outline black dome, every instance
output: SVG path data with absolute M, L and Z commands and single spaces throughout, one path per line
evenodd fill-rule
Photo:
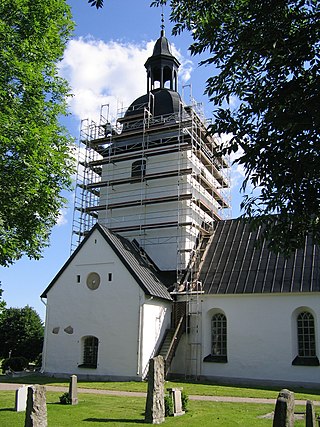
M 166 37 L 162 36 L 156 41 L 154 48 L 152 57 L 153 56 L 164 55 L 169 56 L 173 56 L 171 52 L 170 46 L 168 41 Z
M 151 100 L 151 104 L 154 100 L 154 106 L 151 105 L 151 111 L 155 117 L 156 116 L 165 115 L 175 113 L 179 113 L 181 98 L 178 92 L 168 89 L 156 89 L 151 92 L 150 98 Z M 126 112 L 124 118 L 139 115 L 144 113 L 144 107 L 148 107 L 149 96 L 147 93 L 134 101 L 130 106 Z

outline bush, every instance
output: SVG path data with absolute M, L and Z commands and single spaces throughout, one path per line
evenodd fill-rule
M 169 394 L 168 394 L 164 396 L 165 411 L 165 415 L 166 417 L 170 416 L 173 416 L 174 412 L 174 406 L 172 396 Z M 181 398 L 182 410 L 186 412 L 188 411 L 188 408 L 189 398 L 186 392 L 182 390 L 181 393 Z
M 22 371 L 27 368 L 29 363 L 27 359 L 26 358 L 21 356 L 22 357 L 14 357 L 8 358 L 3 360 L 2 365 L 2 372 L 5 373 L 9 368 L 13 371 Z
M 38 369 L 42 367 L 42 353 L 41 353 L 36 357 L 35 362 L 35 368 Z
M 170 395 L 165 395 L 164 397 L 165 411 L 165 415 L 166 417 L 173 416 L 173 403 L 172 399 Z
M 186 392 L 182 390 L 181 393 L 182 409 L 182 410 L 186 412 L 188 411 L 189 399 L 189 398 Z
M 59 398 L 61 404 L 71 404 L 71 400 L 70 396 L 68 392 L 66 392 L 62 394 Z

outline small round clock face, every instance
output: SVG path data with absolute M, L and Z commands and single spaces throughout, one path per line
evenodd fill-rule
M 87 277 L 86 283 L 88 288 L 91 290 L 97 290 L 100 284 L 100 278 L 99 274 L 95 272 L 91 272 Z

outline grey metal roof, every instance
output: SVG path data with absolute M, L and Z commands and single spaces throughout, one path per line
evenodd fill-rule
M 178 66 L 180 65 L 180 62 L 173 56 L 171 52 L 170 45 L 166 37 L 161 32 L 160 38 L 158 38 L 155 44 L 152 56 L 147 59 L 145 66 L 149 66 L 147 65 L 151 62 L 154 62 L 159 60 L 159 58 L 166 58 L 172 61 Z
M 275 293 L 320 292 L 320 252 L 319 247 L 313 244 L 311 238 L 307 237 L 305 241 L 305 247 L 296 251 L 289 259 L 269 251 L 265 239 L 260 245 L 256 245 L 261 229 L 251 232 L 249 223 L 241 219 L 219 221 L 207 249 L 204 262 L 201 268 L 199 280 L 202 281 L 204 293 L 215 294 Z
M 160 38 L 156 41 L 153 51 L 153 56 L 162 55 L 173 56 L 171 52 L 170 45 L 167 39 L 164 35 L 161 34 Z
M 143 255 L 135 245 L 125 238 L 112 232 L 104 226 L 98 225 L 107 241 L 119 257 L 135 279 L 147 295 L 169 300 L 173 300 L 172 299 L 164 284 L 159 279 L 157 276 L 157 270 L 155 265 L 147 257 Z
M 148 258 L 143 256 L 143 255 L 135 245 L 128 240 L 112 232 L 105 227 L 97 223 L 90 231 L 90 232 L 60 270 L 55 277 L 42 294 L 40 298 L 46 298 L 48 292 L 54 285 L 57 280 L 66 269 L 79 251 L 81 250 L 85 243 L 90 237 L 92 235 L 93 231 L 97 229 L 114 251 L 145 293 L 147 295 L 168 300 L 172 300 L 172 299 L 165 285 L 161 282 L 157 276 L 157 270 L 155 265 Z

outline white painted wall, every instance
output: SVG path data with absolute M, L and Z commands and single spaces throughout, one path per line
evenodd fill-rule
M 46 325 L 45 349 L 43 370 L 50 374 L 62 374 L 95 375 L 107 377 L 118 377 L 134 379 L 140 379 L 142 373 L 141 360 L 145 361 L 149 357 L 141 339 L 153 342 L 155 335 L 148 336 L 147 331 L 141 337 L 141 308 L 145 301 L 145 296 L 141 289 L 97 230 L 95 231 L 57 281 L 48 293 Z M 91 335 L 99 338 L 98 365 L 96 369 L 77 368 L 82 363 L 81 338 L 87 335 Z M 86 286 L 86 277 L 91 272 L 98 272 L 101 278 L 101 283 L 98 289 L 93 291 Z M 160 301 L 154 303 L 148 317 L 155 318 L 158 312 L 163 308 L 164 304 Z M 73 329 L 73 334 L 68 334 L 63 330 L 70 325 Z M 58 335 L 52 332 L 56 327 L 60 328 Z M 108 273 L 112 273 L 112 281 L 108 282 Z M 80 283 L 77 283 L 77 275 L 80 275 Z
M 138 229 L 133 231 L 120 233 L 131 240 L 136 239 L 161 270 L 169 270 L 184 269 L 189 264 L 190 250 L 194 249 L 199 228 L 203 222 L 212 224 L 212 217 L 200 210 L 196 203 L 186 200 L 179 201 L 120 208 L 99 211 L 99 222 L 109 228 L 132 227 L 157 224 L 166 222 L 193 223 L 192 227 L 164 228 L 142 230 Z M 200 184 L 192 175 L 177 177 L 170 177 L 134 183 L 125 183 L 109 187 L 102 187 L 100 195 L 100 205 L 104 205 L 171 196 L 190 194 L 194 200 L 200 200 L 219 213 L 219 206 L 217 202 Z M 198 157 L 190 150 L 147 157 L 140 156 L 146 160 L 146 174 L 155 174 L 187 168 L 191 168 L 194 174 L 199 174 L 204 171 L 206 178 L 219 189 L 220 185 Z M 133 159 L 104 165 L 102 172 L 102 181 L 131 178 L 132 163 L 138 159 Z M 176 137 L 177 131 L 170 136 Z
M 230 380 L 235 379 L 265 381 L 282 381 L 285 387 L 286 382 L 319 384 L 320 367 L 306 366 L 292 366 L 292 362 L 297 355 L 296 320 L 297 309 L 307 308 L 314 314 L 317 345 L 317 355 L 320 359 L 320 294 L 285 294 L 272 295 L 201 295 L 202 304 L 202 322 L 200 329 L 202 342 L 200 360 L 200 374 L 204 376 Z M 221 311 L 227 316 L 227 343 L 228 363 L 218 363 L 202 362 L 204 357 L 210 354 L 211 340 L 211 316 L 216 311 Z M 183 374 L 188 367 L 185 363 L 187 359 L 185 353 L 189 347 L 187 341 L 191 341 L 193 337 L 185 337 L 178 350 L 173 366 L 174 372 Z
M 156 300 L 149 297 L 143 307 L 143 317 L 142 340 L 142 352 L 141 356 L 142 364 L 141 363 L 143 376 L 144 377 L 146 376 L 150 358 L 154 356 L 163 338 L 166 329 L 170 328 L 171 318 L 171 308 L 172 306 L 170 302 Z

